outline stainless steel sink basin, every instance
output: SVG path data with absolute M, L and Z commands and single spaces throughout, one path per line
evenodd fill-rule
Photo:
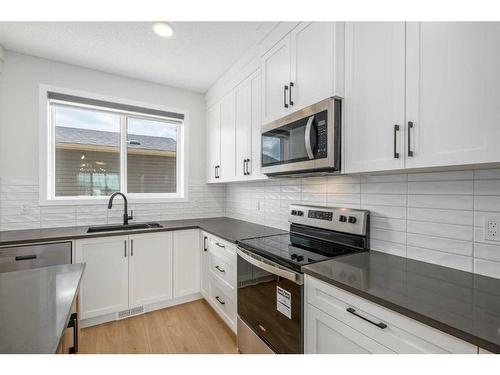
M 139 229 L 162 228 L 161 224 L 153 222 L 149 223 L 140 223 L 124 225 L 122 224 L 114 225 L 92 226 L 88 227 L 87 233 L 105 232 L 112 231 L 122 231 Z

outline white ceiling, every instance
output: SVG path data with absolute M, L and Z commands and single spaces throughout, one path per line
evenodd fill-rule
M 171 22 L 176 34 L 170 38 L 162 38 L 153 33 L 150 22 L 0 22 L 0 43 L 5 49 L 61 62 L 78 65 L 90 68 L 201 92 L 205 92 L 246 50 L 257 42 L 261 31 L 268 25 L 262 22 Z

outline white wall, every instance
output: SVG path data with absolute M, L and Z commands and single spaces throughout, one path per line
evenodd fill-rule
M 165 204 L 135 205 L 138 220 L 208 216 L 221 216 L 223 211 L 212 195 L 218 196 L 224 192 L 224 186 L 210 187 L 205 185 L 205 102 L 202 94 L 97 71 L 20 54 L 5 50 L 3 68 L 0 74 L 0 230 L 5 230 L 109 222 L 117 219 L 106 211 L 105 205 L 81 207 L 74 206 L 60 207 L 39 207 L 38 200 L 38 101 L 39 84 L 45 84 L 132 100 L 189 110 L 190 130 L 189 151 L 189 203 Z
M 273 179 L 261 182 L 228 185 L 226 192 L 226 216 L 288 230 L 288 208 L 291 203 L 299 203 L 323 206 L 335 206 L 367 209 L 371 211 L 371 223 L 370 248 L 374 250 L 500 278 L 500 242 L 484 240 L 484 217 L 500 217 L 500 169 L 480 169 L 448 172 L 438 172 L 371 176 L 367 175 L 358 175 L 287 179 Z

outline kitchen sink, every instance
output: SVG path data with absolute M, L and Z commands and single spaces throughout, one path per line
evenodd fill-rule
M 88 227 L 87 233 L 105 232 L 112 231 L 124 231 L 128 230 L 145 229 L 160 228 L 164 227 L 160 224 L 155 222 L 149 223 L 139 223 L 123 225 L 123 224 L 114 225 L 92 226 Z

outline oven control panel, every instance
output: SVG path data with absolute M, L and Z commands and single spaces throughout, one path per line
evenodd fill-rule
M 366 235 L 368 222 L 369 210 L 363 210 L 346 208 L 332 207 L 323 207 L 300 205 L 290 205 L 289 218 L 290 223 L 299 224 L 342 232 L 361 235 Z

